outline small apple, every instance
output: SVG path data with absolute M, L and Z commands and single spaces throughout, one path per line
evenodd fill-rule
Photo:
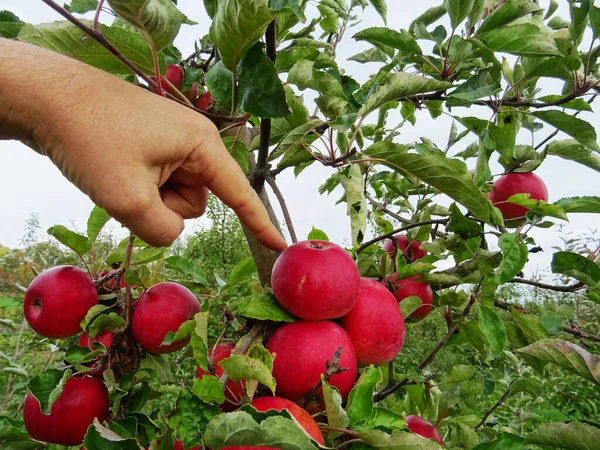
M 111 331 L 106 331 L 95 337 L 90 338 L 87 332 L 84 332 L 80 337 L 78 341 L 78 346 L 82 347 L 86 347 L 93 351 L 100 350 L 100 348 L 93 343 L 99 343 L 103 345 L 105 349 L 109 348 L 113 341 L 113 336 Z
M 273 365 L 273 375 L 277 383 L 277 395 L 289 399 L 302 406 L 306 403 L 312 401 L 309 397 L 315 387 L 321 383 L 321 375 L 325 373 L 327 361 L 332 361 L 336 352 L 341 346 L 340 368 L 346 368 L 343 372 L 335 374 L 330 378 L 329 383 L 338 388 L 343 399 L 347 397 L 356 380 L 357 363 L 356 356 L 351 340 L 343 329 L 337 324 L 327 321 L 300 321 L 283 325 L 276 330 L 267 342 L 266 347 L 269 351 L 276 354 Z M 317 394 L 321 391 L 317 388 Z
M 175 442 L 173 449 L 174 450 L 199 450 L 200 446 L 196 446 L 192 448 L 188 449 L 185 448 L 184 446 L 184 442 L 180 440 L 179 440 Z
M 404 321 L 411 322 L 416 322 L 422 320 L 429 314 L 432 308 L 433 298 L 433 292 L 429 284 L 425 282 L 415 281 L 420 277 L 419 275 L 398 281 L 395 273 L 383 280 L 383 284 L 387 286 L 392 292 L 397 301 L 400 302 L 406 298 L 412 296 L 416 296 L 420 298 L 423 305 L 419 307 L 408 316 Z
M 49 338 L 66 338 L 81 332 L 81 322 L 90 308 L 98 303 L 98 295 L 95 287 L 87 273 L 78 267 L 70 266 L 58 266 L 41 272 L 32 282 L 27 290 L 24 299 L 24 314 L 27 321 L 33 330 L 40 335 Z
M 228 380 L 225 391 L 226 402 L 221 405 L 221 407 L 224 411 L 229 412 L 239 408 L 244 399 L 244 386 L 243 382 L 235 382 L 232 380 Z M 224 372 L 219 364 L 222 360 L 230 357 L 235 345 L 231 343 L 223 343 L 218 345 L 214 349 L 209 351 L 209 358 L 210 356 L 215 364 L 216 377 L 220 378 Z M 213 376 L 210 372 L 198 367 L 196 371 L 196 378 L 201 378 L 206 375 Z
M 405 419 L 408 429 L 412 432 L 426 438 L 432 439 L 442 446 L 445 444 L 437 428 L 427 421 L 415 415 L 405 416 Z
M 201 94 L 198 97 L 195 102 L 195 107 L 200 110 L 205 111 L 207 111 L 208 107 L 211 105 L 215 103 L 212 95 L 210 91 L 206 91 Z
M 282 307 L 287 311 L 296 316 L 306 320 L 318 320 L 338 318 L 348 313 L 356 302 L 359 286 L 360 278 L 357 267 L 350 255 L 342 247 L 327 241 L 312 240 L 299 242 L 288 247 L 278 258 L 272 271 L 271 281 L 274 295 Z
M 179 90 L 181 90 L 183 85 L 184 78 L 184 74 L 183 70 L 181 66 L 176 64 L 168 65 L 166 71 L 165 78 L 175 87 Z
M 137 301 L 134 305 L 134 310 L 131 327 L 133 336 L 137 342 L 149 352 L 162 354 L 176 351 L 182 348 L 189 342 L 189 338 L 178 341 L 168 345 L 161 345 L 168 332 L 176 332 L 184 322 L 193 318 L 196 313 L 200 312 L 200 305 L 195 295 L 189 290 L 180 284 L 172 282 L 164 282 L 155 285 L 146 291 Z
M 516 194 L 530 194 L 530 199 L 548 201 L 548 191 L 544 181 L 532 172 L 525 173 L 510 173 L 503 176 L 496 180 L 493 185 L 493 189 L 487 195 L 492 204 L 500 210 L 507 226 L 512 227 L 518 226 L 522 221 L 522 219 L 526 214 L 529 208 L 505 201 Z
M 405 259 L 408 263 L 412 263 L 426 256 L 428 253 L 420 248 L 421 243 L 413 239 L 410 243 L 407 236 L 403 234 L 395 236 L 391 239 L 386 240 L 385 244 L 383 245 L 383 249 L 392 256 L 395 249 L 392 239 L 396 239 L 398 250 L 402 252 Z
M 100 380 L 89 377 L 77 378 L 73 377 L 67 380 L 61 393 L 52 406 L 49 415 L 44 415 L 41 410 L 39 402 L 30 392 L 27 396 L 24 404 L 23 415 L 26 430 L 32 438 L 40 441 L 67 446 L 81 445 L 83 441 L 88 428 L 96 417 L 101 422 L 107 419 L 109 411 L 109 401 L 107 387 Z
M 183 92 L 183 93 L 188 100 L 193 103 L 195 102 L 198 95 L 199 90 L 197 82 L 193 82 L 191 88 Z
M 359 366 L 378 365 L 384 364 L 394 359 L 402 348 L 405 337 L 405 326 L 402 314 L 395 298 L 386 287 L 373 279 L 361 278 L 358 299 L 353 309 L 341 319 L 341 325 L 352 341 L 356 354 Z

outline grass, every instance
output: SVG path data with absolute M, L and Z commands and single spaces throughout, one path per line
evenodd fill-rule
M 21 303 L 20 303 L 16 300 L 12 298 L 6 297 L 1 297 L 0 295 L 0 309 L 13 310 L 18 309 L 21 307 Z

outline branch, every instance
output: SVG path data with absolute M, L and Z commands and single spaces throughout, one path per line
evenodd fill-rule
M 242 355 L 248 352 L 252 344 L 255 340 L 263 331 L 265 327 L 264 324 L 259 323 L 254 325 L 248 334 L 244 336 L 237 347 L 232 350 L 231 356 L 238 355 Z M 228 380 L 228 376 L 224 373 L 220 378 L 220 382 L 224 388 Z
M 511 283 L 517 283 L 529 285 L 534 286 L 539 288 L 551 290 L 559 292 L 574 292 L 584 286 L 584 284 L 580 282 L 572 285 L 563 286 L 559 286 L 547 284 L 531 280 L 520 278 L 514 278 L 508 282 Z
M 485 422 L 490 415 L 500 406 L 506 401 L 510 395 L 510 391 L 512 384 L 512 382 L 507 389 L 500 398 L 491 408 L 487 410 L 480 422 L 475 426 L 475 430 L 477 430 L 482 426 L 486 423 Z
M 385 239 L 393 237 L 396 234 L 414 228 L 427 225 L 434 224 L 444 224 L 448 223 L 448 219 L 433 219 L 435 220 L 430 220 L 407 225 L 403 227 L 399 228 L 375 238 L 363 244 L 357 249 L 357 253 L 360 253 L 370 246 L 376 243 Z
M 297 243 L 298 241 L 294 226 L 288 209 L 287 204 L 283 195 L 275 181 L 275 180 L 272 176 L 268 176 L 266 179 L 267 182 L 272 189 L 279 203 L 283 213 L 285 221 L 293 243 Z
M 477 298 L 476 294 L 472 294 L 470 300 L 464 309 L 460 317 L 454 325 L 454 326 L 450 328 L 446 334 L 436 346 L 422 362 L 418 365 L 418 370 L 421 371 L 434 359 L 437 354 L 445 345 L 452 335 L 456 333 L 470 312 L 470 311 Z M 382 391 L 376 394 L 373 399 L 374 403 L 380 401 L 399 390 L 402 387 L 406 385 L 410 382 L 409 378 L 405 378 L 391 387 L 387 387 Z

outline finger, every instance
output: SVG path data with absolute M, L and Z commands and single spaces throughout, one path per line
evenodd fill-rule
M 203 215 L 206 208 L 208 197 L 208 189 L 203 186 L 188 186 L 184 185 L 167 183 L 160 188 L 161 197 L 163 202 L 168 208 L 181 216 L 185 219 L 197 218 Z

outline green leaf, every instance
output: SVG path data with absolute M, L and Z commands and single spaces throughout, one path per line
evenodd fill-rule
M 492 356 L 495 357 L 499 355 L 505 348 L 507 340 L 506 330 L 503 323 L 494 310 L 490 308 L 480 305 L 479 310 L 479 326 L 481 330 L 487 338 L 490 348 Z
M 589 22 L 590 0 L 581 0 L 578 4 L 574 2 L 570 4 L 571 23 L 569 25 L 569 33 L 575 45 L 580 45 L 583 39 L 583 35 Z
M 220 415 L 221 411 L 219 407 L 205 402 L 195 395 L 188 387 L 181 389 L 177 398 L 175 410 L 171 412 L 168 418 L 168 423 L 173 429 L 177 430 L 177 437 L 183 440 L 188 445 L 202 445 L 202 440 L 201 436 L 209 426 L 211 420 Z
M 523 243 L 519 233 L 505 233 L 501 235 L 498 243 L 503 255 L 502 261 L 496 273 L 495 280 L 497 284 L 503 284 L 513 279 L 524 267 L 528 258 L 528 250 L 526 244 Z
M 351 426 L 369 418 L 373 413 L 374 404 L 373 399 L 375 386 L 382 381 L 382 375 L 378 368 L 369 365 L 362 373 L 349 395 L 346 409 Z
M 329 428 L 346 429 L 349 424 L 349 419 L 347 414 L 342 405 L 343 401 L 338 389 L 328 384 L 325 380 L 322 374 L 322 383 L 323 397 L 327 414 Z M 331 431 L 331 437 L 334 438 L 342 433 Z
M 344 189 L 345 193 L 345 200 L 347 204 L 347 213 L 350 219 L 351 227 L 352 246 L 358 246 L 363 240 L 365 236 L 366 230 L 368 210 L 364 194 L 365 186 L 364 176 L 361 172 L 359 165 L 354 164 L 346 171 L 342 171 L 340 175 L 340 182 Z
M 594 196 L 587 196 L 583 197 L 577 197 L 563 198 L 554 203 L 555 205 L 560 207 L 567 213 L 600 213 L 600 197 Z
M 217 105 L 232 105 L 232 92 L 233 74 L 230 70 L 226 68 L 222 61 L 220 61 L 210 69 L 205 76 L 204 80 L 208 89 L 212 95 Z
M 450 384 L 452 385 L 462 383 L 472 378 L 475 374 L 475 370 L 473 366 L 460 364 L 452 367 L 449 372 L 446 373 L 440 382 L 440 384 Z
M 556 205 L 549 204 L 542 200 L 537 200 L 529 198 L 531 194 L 516 194 L 505 200 L 510 203 L 514 203 L 525 207 L 536 214 L 544 216 L 553 217 L 568 221 L 568 218 L 563 209 Z
M 386 164 L 406 176 L 418 178 L 437 189 L 468 208 L 475 217 L 489 223 L 491 219 L 491 204 L 475 184 L 465 164 L 460 160 L 448 158 L 441 153 L 419 154 L 408 154 L 403 150 L 403 146 L 385 141 L 379 141 L 364 151 L 371 157 L 385 160 Z
M 25 25 L 19 34 L 18 39 L 65 55 L 113 74 L 125 75 L 133 72 L 113 56 L 109 51 L 93 39 L 89 39 L 86 34 L 74 25 L 67 21 L 38 25 Z M 148 44 L 141 35 L 134 31 L 116 26 L 108 26 L 100 24 L 99 29 L 107 40 L 122 54 L 146 74 L 154 74 L 154 66 L 152 54 Z M 158 54 L 159 68 L 162 74 L 166 69 L 164 55 Z M 92 22 L 86 22 L 90 27 Z
M 485 19 L 480 26 L 477 33 L 480 34 L 493 29 L 501 27 L 518 19 L 527 15 L 543 10 L 544 9 L 532 1 L 526 0 L 509 0 L 493 10 Z
M 312 141 L 309 137 L 314 130 L 324 123 L 318 119 L 314 119 L 309 122 L 296 128 L 291 131 L 282 139 L 274 150 L 270 154 L 267 161 L 272 161 L 284 155 L 288 156 L 298 153 L 303 153 L 310 159 L 308 151 L 304 146 L 308 147 L 313 140 L 316 139 L 316 135 L 312 135 Z
M 471 12 L 474 4 L 474 0 L 444 0 L 444 6 L 450 17 L 452 28 L 455 29 L 466 19 Z
M 490 442 L 482 443 L 473 448 L 473 450 L 523 450 L 524 446 L 524 439 L 520 436 L 504 432 L 496 434 L 495 439 Z
M 83 14 L 90 11 L 95 11 L 98 6 L 98 0 L 72 0 L 69 5 L 65 5 L 65 9 L 72 13 Z
M 600 439 L 600 428 L 582 422 L 574 421 L 569 423 L 548 423 L 540 425 L 532 432 L 527 435 L 525 439 L 525 443 L 569 450 L 592 450 L 596 448 Z
M 326 233 L 321 230 L 316 228 L 313 225 L 312 229 L 308 235 L 307 239 L 310 240 L 316 240 L 329 241 L 329 238 Z
M 465 101 L 474 101 L 483 97 L 491 96 L 501 91 L 502 89 L 499 80 L 494 80 L 492 76 L 486 71 L 482 71 L 475 75 L 474 75 L 449 94 L 449 98 L 453 98 Z
M 19 18 L 10 11 L 2 10 L 0 12 L 0 38 L 15 39 L 17 38 L 21 30 L 26 24 L 19 19 Z
M 88 238 L 72 231 L 61 225 L 57 225 L 48 229 L 47 233 L 57 239 L 58 241 L 72 250 L 80 256 L 83 256 L 91 250 L 92 244 Z
M 184 17 L 171 0 L 108 0 L 109 5 L 119 16 L 139 30 L 151 39 L 157 50 L 161 50 L 171 44 L 179 32 Z
M 239 262 L 232 270 L 228 280 L 228 284 L 231 285 L 252 275 L 256 273 L 256 265 L 253 258 L 249 257 Z
M 387 9 L 386 0 L 369 0 L 371 4 L 382 18 L 385 24 L 387 24 Z
M 193 318 L 184 322 L 180 325 L 176 332 L 169 331 L 163 340 L 162 345 L 169 345 L 175 342 L 182 341 L 180 340 L 188 339 L 195 330 L 196 322 Z
M 183 257 L 174 255 L 167 258 L 164 261 L 168 269 L 174 270 L 188 277 L 193 282 L 202 286 L 208 286 L 209 284 L 205 274 L 199 266 Z
M 273 295 L 269 293 L 264 292 L 250 295 L 241 299 L 236 310 L 236 313 L 241 316 L 259 320 L 268 320 L 276 322 L 292 322 L 297 321 L 295 317 L 291 315 L 280 306 Z
M 218 4 L 219 0 L 203 0 L 204 6 L 208 16 L 209 16 L 212 20 L 217 12 Z
M 583 120 L 558 110 L 550 110 L 546 111 L 540 111 L 532 112 L 531 114 L 570 136 L 586 147 L 594 150 L 600 153 L 600 148 L 597 143 L 597 137 L 596 132 L 593 126 L 587 122 Z
M 375 448 L 390 449 L 388 450 L 399 449 L 422 450 L 439 450 L 443 448 L 432 439 L 427 439 L 413 433 L 394 431 L 390 434 L 379 430 L 358 431 L 357 436 L 365 441 L 366 443 Z
M 237 68 L 238 92 L 238 111 L 246 112 L 262 118 L 272 118 L 285 116 L 290 113 L 286 98 L 286 94 L 274 64 L 267 56 L 264 51 L 264 44 L 258 43 L 249 49 L 247 53 L 241 60 Z
M 528 342 L 532 343 L 546 338 L 550 335 L 543 325 L 538 317 L 534 315 L 522 312 L 516 308 L 512 308 L 511 313 L 514 320 L 525 336 Z
M 407 318 L 416 310 L 421 307 L 423 303 L 421 298 L 417 296 L 413 295 L 405 298 L 401 301 L 399 305 L 403 318 Z
M 83 443 L 86 449 L 91 450 L 139 450 L 139 445 L 134 437 L 130 436 L 121 436 L 121 434 L 130 434 L 122 432 L 126 431 L 116 423 L 114 422 L 107 428 L 100 423 L 96 417 L 91 425 L 88 429 Z
M 98 315 L 88 324 L 86 328 L 90 337 L 94 337 L 105 331 L 112 330 L 125 325 L 125 319 L 116 313 L 114 312 L 110 312 L 107 314 L 102 314 Z
M 531 379 L 523 378 L 519 378 L 511 384 L 510 389 L 510 395 L 514 395 L 518 393 L 526 393 L 530 395 L 535 399 L 540 398 L 543 394 L 543 389 L 541 385 L 537 382 Z
M 579 346 L 568 341 L 547 339 L 537 342 L 521 349 L 516 350 L 528 363 L 534 366 L 543 367 L 546 363 L 551 363 L 577 374 L 583 378 L 593 383 L 600 384 L 600 358 Z
M 89 240 L 93 242 L 97 237 L 100 232 L 104 226 L 111 218 L 105 210 L 95 205 L 88 219 L 87 226 L 87 236 Z
M 273 13 L 268 9 L 268 0 L 220 0 L 217 4 L 217 9 L 210 28 L 210 37 L 217 47 L 222 61 L 228 69 L 233 71 L 242 58 L 260 39 L 273 18 Z
M 66 382 L 70 378 L 72 373 L 70 370 L 64 371 L 56 369 L 49 369 L 30 380 L 28 386 L 29 391 L 33 394 L 38 401 L 40 405 L 41 412 L 46 415 L 50 414 L 52 406 L 62 393 Z
M 219 378 L 212 375 L 205 375 L 200 379 L 195 379 L 192 392 L 202 400 L 208 403 L 212 403 L 221 404 L 225 402 L 226 398 L 224 393 L 223 386 L 220 381 Z
M 360 63 L 377 62 L 386 62 L 388 59 L 387 55 L 383 51 L 378 48 L 370 48 L 354 55 L 349 57 L 348 60 L 355 61 Z
M 150 353 L 146 353 L 144 357 L 140 360 L 139 367 L 140 370 L 145 368 L 154 370 L 156 372 L 161 383 L 173 382 L 173 376 L 170 363 L 164 356 Z
M 235 355 L 222 360 L 219 365 L 232 381 L 249 380 L 255 380 L 269 388 L 273 393 L 275 392 L 276 382 L 267 366 L 262 362 L 245 355 Z
M 385 46 L 394 48 L 407 55 L 422 54 L 422 51 L 416 40 L 405 30 L 400 30 L 400 32 L 388 28 L 380 27 L 372 27 L 360 31 L 353 36 L 353 39 L 360 41 L 366 41 L 376 46 Z
M 369 96 L 359 111 L 359 115 L 365 116 L 381 106 L 392 101 L 395 101 L 412 95 L 429 92 L 442 91 L 452 87 L 451 83 L 402 72 L 390 74 L 383 85 L 377 92 Z
M 552 272 L 570 276 L 587 285 L 592 287 L 600 283 L 600 266 L 593 261 L 577 253 L 563 251 L 554 253 L 551 265 Z
M 519 56 L 530 56 L 534 57 L 545 56 L 562 56 L 562 54 L 556 46 L 554 41 L 551 35 L 543 31 L 535 25 L 526 23 L 500 27 L 480 34 L 479 39 L 485 43 L 491 51 L 500 52 L 513 54 Z
M 238 164 L 246 175 L 249 171 L 250 154 L 247 148 L 241 139 L 234 137 L 226 136 L 222 138 L 222 139 L 225 146 L 230 154 Z
M 593 31 L 593 34 L 596 39 L 600 34 L 600 8 L 592 5 L 590 8 L 589 13 L 590 24 Z

